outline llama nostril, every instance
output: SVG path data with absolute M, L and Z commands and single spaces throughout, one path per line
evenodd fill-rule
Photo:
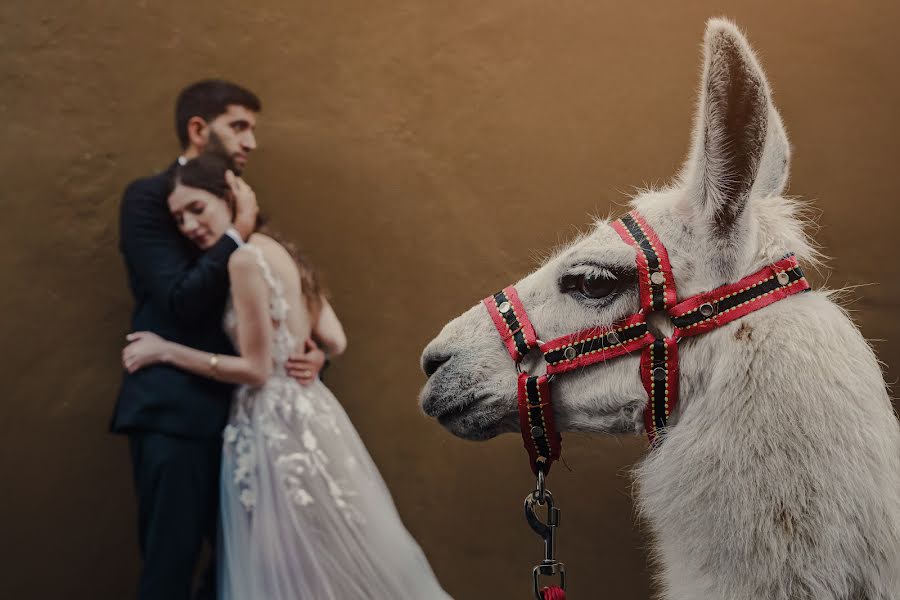
M 427 377 L 432 376 L 443 364 L 449 361 L 450 357 L 443 355 L 436 355 L 434 356 L 430 356 L 423 359 L 422 367 Z

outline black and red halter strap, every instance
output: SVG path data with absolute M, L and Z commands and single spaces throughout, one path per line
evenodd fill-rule
M 556 428 L 551 402 L 548 375 L 531 376 L 520 372 L 518 379 L 518 407 L 521 431 L 534 473 L 540 470 L 546 473 L 552 463 L 559 458 L 561 449 L 561 437 Z M 537 347 L 539 343 L 532 325 L 514 287 L 510 286 L 483 301 L 513 361 L 518 365 L 529 351 Z
M 644 412 L 644 423 L 650 444 L 655 445 L 661 432 L 667 426 L 669 417 L 677 404 L 679 380 L 678 345 L 676 337 L 669 337 L 664 339 L 656 339 L 642 350 L 640 366 L 641 379 L 649 400 Z
M 534 329 L 520 300 L 514 287 L 510 286 L 491 297 L 483 300 L 504 343 L 514 362 L 518 364 L 530 350 L 536 347 L 538 342 Z
M 633 211 L 611 224 L 613 228 L 624 241 L 635 248 L 637 259 L 641 314 L 645 316 L 654 311 L 668 311 L 677 301 L 677 292 L 672 268 L 666 249 L 656 234 L 639 213 Z M 645 426 L 650 444 L 654 445 L 659 437 L 659 432 L 667 426 L 669 415 L 673 412 L 678 401 L 678 366 L 676 338 L 657 339 L 648 333 L 653 340 L 642 349 L 640 373 L 649 400 L 644 416 Z
M 677 302 L 675 282 L 667 252 L 656 234 L 639 213 L 633 211 L 611 224 L 613 228 L 626 243 L 635 247 L 637 251 L 637 264 L 639 272 L 639 283 L 641 306 L 645 313 L 666 310 Z
M 547 364 L 547 374 L 563 373 L 624 355 L 645 347 L 655 339 L 648 329 L 645 314 L 638 313 L 609 327 L 592 328 L 584 331 L 560 337 L 540 345 L 540 349 Z
M 551 399 L 548 375 L 531 376 L 526 373 L 518 373 L 518 405 L 521 429 L 525 447 L 529 455 L 530 463 L 535 474 L 542 470 L 546 474 L 553 462 L 561 456 L 561 436 L 556 428 Z
M 547 342 L 540 342 L 514 287 L 508 287 L 483 301 L 510 355 L 517 366 L 532 349 L 539 348 L 547 364 L 546 375 L 536 376 L 520 373 L 518 379 L 518 403 L 523 440 L 534 470 L 546 473 L 560 454 L 561 438 L 554 421 L 550 383 L 553 376 L 612 359 L 641 350 L 640 374 L 648 399 L 644 421 L 651 446 L 656 444 L 678 402 L 679 380 L 678 341 L 683 338 L 697 335 L 726 324 L 786 297 L 811 289 L 792 253 L 738 281 L 678 302 L 675 281 L 667 251 L 656 234 L 639 213 L 633 212 L 610 224 L 624 241 L 635 248 L 639 279 L 641 311 L 608 327 L 599 327 L 563 336 Z M 675 326 L 673 335 L 663 339 L 656 338 L 648 329 L 647 315 L 655 311 L 665 311 Z
M 811 289 L 794 254 L 790 254 L 735 283 L 719 287 L 709 292 L 699 294 L 683 301 L 670 309 L 669 313 L 676 328 L 674 334 L 678 339 L 697 335 L 724 325 L 750 313 L 791 295 Z

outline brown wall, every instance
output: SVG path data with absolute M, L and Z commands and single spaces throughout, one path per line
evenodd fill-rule
M 3 234 L 0 238 L 2 377 L 6 389 L 0 412 L 0 598 L 129 598 L 136 577 L 135 514 L 125 440 L 105 433 L 119 378 L 118 355 L 131 308 L 116 247 L 118 200 L 127 181 L 165 166 L 178 152 L 171 123 L 172 98 L 181 86 L 200 77 L 222 75 L 247 84 L 265 100 L 258 151 L 246 175 L 279 228 L 298 241 L 324 270 L 350 338 L 349 350 L 328 375 L 380 467 L 409 528 L 422 544 L 445 587 L 457 598 L 527 598 L 531 565 L 540 557 L 541 545 L 522 520 L 520 501 L 532 483 L 518 439 L 510 436 L 479 445 L 455 439 L 420 414 L 415 398 L 423 379 L 416 364 L 421 348 L 449 318 L 535 267 L 535 257 L 623 201 L 632 186 L 662 182 L 676 171 L 687 149 L 704 20 L 723 11 L 716 2 L 483 1 L 185 2 L 17 1 L 0 5 L 0 110 L 6 134 L 0 149 Z M 729 13 L 746 29 L 763 60 L 794 145 L 792 193 L 813 200 L 821 214 L 818 241 L 833 258 L 829 286 L 859 285 L 854 315 L 885 361 L 888 381 L 900 375 L 898 295 L 898 210 L 898 3 L 812 3 L 806 8 L 758 0 L 730 4 Z M 568 435 L 565 442 L 570 472 L 558 466 L 551 483 L 563 512 L 559 553 L 568 562 L 573 598 L 648 598 L 647 540 L 634 525 L 627 468 L 644 453 L 644 440 Z

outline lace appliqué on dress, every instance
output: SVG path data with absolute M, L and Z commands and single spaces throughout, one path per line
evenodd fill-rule
M 242 386 L 237 392 L 229 422 L 224 431 L 225 450 L 234 456 L 233 484 L 238 487 L 240 502 L 249 514 L 256 507 L 258 490 L 256 483 L 259 459 L 268 460 L 259 456 L 260 444 L 265 444 L 274 456 L 274 467 L 292 502 L 301 509 L 317 501 L 309 486 L 312 478 L 320 478 L 326 485 L 330 499 L 348 521 L 363 522 L 362 516 L 349 500 L 357 495 L 352 488 L 332 475 L 329 458 L 321 447 L 315 431 L 337 436 L 341 435 L 331 408 L 286 374 L 285 364 L 296 345 L 296 340 L 284 324 L 291 306 L 285 298 L 282 282 L 275 277 L 259 248 L 246 243 L 243 248 L 253 251 L 270 291 L 270 312 L 274 328 L 272 355 L 274 375 L 260 388 Z M 225 318 L 225 328 L 237 349 L 237 323 L 230 299 Z M 351 458 L 342 466 L 345 472 L 354 470 L 355 466 Z
M 239 490 L 239 500 L 247 511 L 251 511 L 256 504 L 257 496 L 257 490 L 254 483 L 257 457 L 254 448 L 254 441 L 253 430 L 250 426 L 249 419 L 242 409 L 233 413 L 231 421 L 225 428 L 223 432 L 224 444 L 227 451 L 233 452 L 235 465 L 232 482 Z M 235 401 L 236 407 L 240 407 L 242 403 Z

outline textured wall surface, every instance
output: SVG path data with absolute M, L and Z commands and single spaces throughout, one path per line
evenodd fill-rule
M 127 182 L 166 166 L 178 153 L 170 117 L 175 94 L 187 82 L 212 75 L 232 78 L 257 91 L 264 101 L 257 152 L 246 175 L 277 227 L 300 244 L 323 270 L 351 340 L 348 352 L 329 372 L 329 380 L 379 464 L 410 530 L 419 539 L 446 588 L 458 599 L 527 598 L 531 565 L 540 558 L 541 544 L 523 522 L 520 502 L 532 483 L 519 440 L 511 436 L 480 444 L 458 441 L 421 415 L 415 399 L 423 378 L 416 363 L 422 347 L 449 318 L 535 267 L 537 257 L 588 224 L 592 215 L 619 209 L 635 186 L 662 183 L 677 170 L 687 150 L 705 18 L 723 13 L 720 3 L 511 0 L 297 2 L 13 1 L 0 5 L 0 110 L 6 134 L 1 149 L 0 323 L 3 395 L 0 413 L 0 598 L 130 598 L 138 570 L 134 507 L 125 440 L 105 433 L 120 375 L 119 354 L 131 307 L 117 245 L 117 206 Z M 897 246 L 900 118 L 898 3 L 885 0 L 795 6 L 780 0 L 727 3 L 759 52 L 794 145 L 791 193 L 810 199 L 819 215 L 818 241 L 833 260 L 816 282 L 834 287 L 856 285 L 853 315 L 880 353 L 890 382 L 900 374 Z M 629 497 L 629 468 L 645 451 L 645 441 L 568 435 L 564 443 L 570 471 L 557 466 L 551 483 L 563 513 L 559 549 L 569 568 L 573 598 L 645 599 L 651 592 L 647 547 Z

